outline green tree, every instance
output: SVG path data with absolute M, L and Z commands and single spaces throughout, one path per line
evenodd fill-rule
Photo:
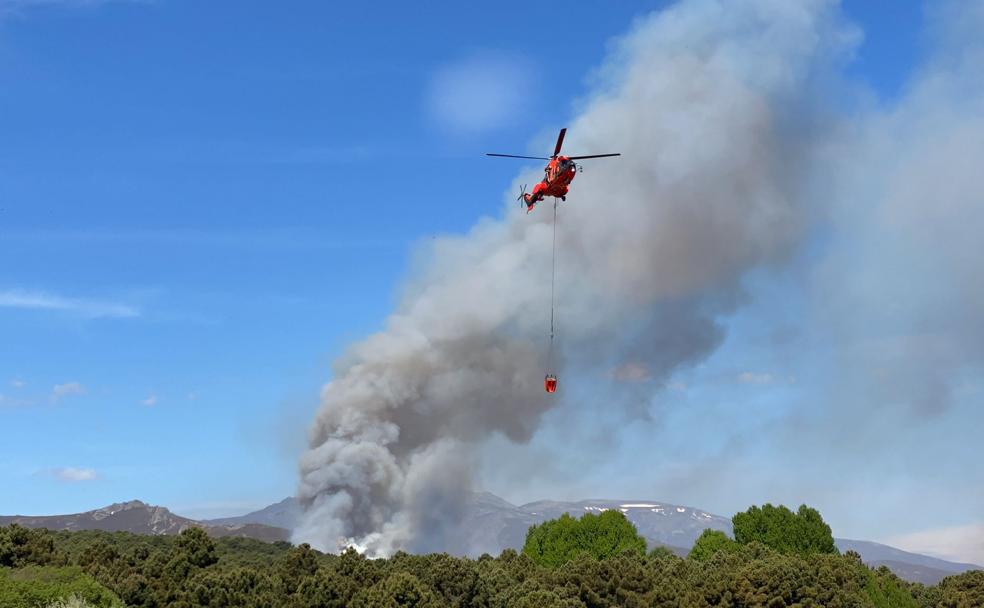
M 408 572 L 400 571 L 392 574 L 378 583 L 369 588 L 365 589 L 354 597 L 351 605 L 356 608 L 366 607 L 391 608 L 405 607 L 424 608 L 438 608 L 443 604 L 432 590 Z
M 319 569 L 318 554 L 309 544 L 304 543 L 282 555 L 277 561 L 275 571 L 286 593 L 294 593 L 305 578 L 314 574 Z
M 13 567 L 29 565 L 55 565 L 63 563 L 62 558 L 55 549 L 53 541 L 47 531 L 30 529 L 17 524 L 13 524 L 7 527 L 0 527 L 0 566 Z
M 944 578 L 938 585 L 940 601 L 939 605 L 949 608 L 976 608 L 984 606 L 984 571 L 968 571 L 961 574 Z
M 184 529 L 180 534 L 176 542 L 177 552 L 185 557 L 190 564 L 197 567 L 206 567 L 218 561 L 214 542 L 203 529 L 196 527 Z
M 596 559 L 606 559 L 630 550 L 644 556 L 645 550 L 645 540 L 638 533 L 635 527 L 621 512 L 610 510 L 597 515 L 586 513 L 578 520 L 565 513 L 558 519 L 546 521 L 538 525 L 531 526 L 528 532 L 523 552 L 540 565 L 551 567 L 557 567 L 584 553 Z
M 918 608 L 918 603 L 912 595 L 905 583 L 884 566 L 877 570 L 868 572 L 864 592 L 875 608 Z
M 738 543 L 731 539 L 723 532 L 717 530 L 705 529 L 701 535 L 695 542 L 687 558 L 700 562 L 705 561 L 719 551 L 727 551 L 732 552 L 737 549 Z
M 746 511 L 735 515 L 732 519 L 735 540 L 742 545 L 754 542 L 759 542 L 782 553 L 805 555 L 817 553 L 830 554 L 838 554 L 830 528 L 823 520 L 818 511 L 804 505 L 800 506 L 798 512 L 794 513 L 782 505 L 777 507 L 767 503 L 762 507 L 753 506 Z
M 350 604 L 352 596 L 358 589 L 355 582 L 333 570 L 325 568 L 321 568 L 311 576 L 306 577 L 300 584 L 296 593 L 298 597 L 298 603 L 304 608 L 344 608 Z
M 651 550 L 647 556 L 651 559 L 668 559 L 677 558 L 677 556 L 669 547 L 662 545 L 658 545 Z

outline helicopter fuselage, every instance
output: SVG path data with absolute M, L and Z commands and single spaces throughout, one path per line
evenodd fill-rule
M 577 164 L 565 156 L 559 156 L 550 160 L 544 170 L 545 174 L 544 179 L 535 185 L 532 192 L 528 196 L 527 205 L 534 204 L 548 196 L 562 199 L 566 197 L 570 184 L 576 175 L 577 169 Z

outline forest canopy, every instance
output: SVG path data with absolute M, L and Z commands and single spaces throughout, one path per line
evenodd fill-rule
M 523 553 L 507 550 L 497 557 L 461 558 L 444 554 L 412 555 L 401 552 L 387 559 L 369 559 L 351 549 L 339 555 L 319 553 L 310 547 L 237 538 L 213 539 L 195 527 L 175 536 L 149 536 L 91 531 L 65 532 L 0 526 L 0 606 L 47 606 L 54 598 L 74 596 L 90 606 L 193 607 L 271 607 L 316 608 L 337 606 L 578 607 L 649 606 L 687 608 L 778 606 L 852 606 L 874 608 L 984 607 L 984 572 L 970 572 L 946 578 L 933 588 L 900 580 L 886 568 L 869 569 L 855 552 L 838 555 L 827 545 L 822 519 L 814 510 L 801 507 L 797 514 L 779 507 L 753 508 L 736 516 L 736 540 L 712 532 L 701 536 L 687 560 L 660 549 L 645 554 L 645 543 L 619 511 L 575 519 L 567 516 L 532 527 Z

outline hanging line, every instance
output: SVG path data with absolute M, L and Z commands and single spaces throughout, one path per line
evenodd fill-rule
M 555 281 L 556 259 L 556 237 L 557 215 L 557 199 L 555 198 L 553 203 L 552 250 L 551 282 L 550 315 L 550 338 L 548 354 L 548 373 L 552 373 L 552 361 L 555 330 Z

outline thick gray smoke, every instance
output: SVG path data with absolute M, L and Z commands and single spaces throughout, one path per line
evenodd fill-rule
M 517 442 L 529 441 L 548 408 L 562 407 L 566 377 L 606 374 L 624 382 L 645 377 L 644 390 L 653 391 L 678 367 L 698 362 L 721 342 L 720 316 L 733 311 L 741 299 L 740 279 L 751 269 L 785 260 L 799 240 L 805 221 L 802 185 L 822 127 L 815 85 L 827 76 L 827 62 L 849 43 L 832 1 L 727 1 L 699 0 L 680 4 L 639 22 L 595 76 L 596 88 L 570 126 L 565 150 L 582 154 L 620 151 L 621 159 L 588 162 L 559 211 L 558 318 L 562 320 L 560 369 L 561 393 L 549 397 L 543 391 L 551 235 L 549 204 L 528 215 L 510 205 L 501 219 L 480 222 L 467 236 L 437 241 L 383 331 L 353 346 L 325 388 L 302 461 L 299 495 L 307 510 L 294 538 L 330 551 L 354 543 L 374 554 L 448 547 L 453 524 L 471 487 L 475 448 L 497 433 Z
M 984 224 L 984 181 L 980 171 L 984 142 L 984 39 L 980 34 L 984 25 L 984 1 L 934 3 L 929 13 L 934 51 L 907 87 L 906 95 L 894 106 L 862 117 L 834 167 L 840 175 L 829 215 L 837 227 L 837 241 L 818 276 L 818 289 L 835 297 L 821 300 L 819 320 L 841 340 L 840 348 L 843 367 L 856 370 L 850 386 L 856 398 L 894 410 L 892 416 L 911 414 L 931 419 L 944 413 L 954 402 L 954 392 L 977 374 L 984 359 L 984 267 L 981 263 L 981 228 Z

